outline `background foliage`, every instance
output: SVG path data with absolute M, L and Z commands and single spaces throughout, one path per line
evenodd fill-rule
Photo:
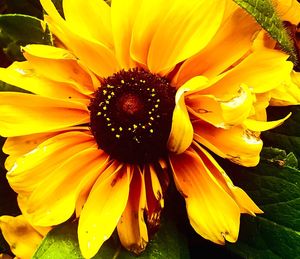
M 254 218 L 242 214 L 239 241 L 235 244 L 227 244 L 223 246 L 219 246 L 203 239 L 195 233 L 189 224 L 185 210 L 184 200 L 175 190 L 173 185 L 167 194 L 166 208 L 163 213 L 162 225 L 159 231 L 153 238 L 147 250 L 138 258 L 199 258 L 199 254 L 205 254 L 207 258 L 300 258 L 300 173 L 298 163 L 300 156 L 300 107 L 290 107 L 288 108 L 273 108 L 268 111 L 269 119 L 276 119 L 284 117 L 290 110 L 293 114 L 283 126 L 263 134 L 265 147 L 262 153 L 260 164 L 254 168 L 243 168 L 218 158 L 218 162 L 224 167 L 235 184 L 243 188 L 265 213 Z M 0 58 L 0 66 L 5 67 L 15 60 L 23 60 L 19 47 L 31 43 L 52 44 L 52 38 L 47 28 L 41 25 L 42 11 L 41 6 L 38 0 L 0 0 Z M 34 258 L 44 259 L 49 258 L 81 258 L 78 246 L 76 231 L 77 223 L 71 221 L 59 226 L 49 233 L 35 254 Z M 268 1 L 249 0 L 245 1 L 235 0 L 239 4 L 258 20 L 262 25 L 281 45 L 295 59 L 293 47 L 286 32 L 274 12 Z M 16 196 L 7 184 L 4 166 L 5 155 L 0 152 L 0 214 L 16 215 L 20 213 L 16 203 Z M 111 238 L 94 258 L 133 258 L 131 254 L 122 249 L 116 235 Z M 1 235 L 0 238 L 0 253 L 10 253 L 9 248 Z M 0 91 L 18 91 L 18 88 L 0 82 Z M 53 0 L 62 14 L 61 0 Z M 2 138 L 0 143 L 1 147 L 5 139 Z

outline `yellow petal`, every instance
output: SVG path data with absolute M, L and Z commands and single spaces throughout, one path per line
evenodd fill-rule
M 279 126 L 280 125 L 291 116 L 291 114 L 290 112 L 287 116 L 281 119 L 273 121 L 259 121 L 252 119 L 248 119 L 243 122 L 243 124 L 248 130 L 259 132 L 269 130 Z
M 146 199 L 144 178 L 139 168 L 135 167 L 135 171 L 133 172 L 133 176 L 132 180 L 130 184 L 130 191 L 126 207 L 121 217 L 117 227 L 118 234 L 122 245 L 128 250 L 136 254 L 140 254 L 145 249 L 148 242 L 148 233 L 144 218 L 144 210 L 146 206 Z
M 276 8 L 276 9 L 282 20 L 288 21 L 296 25 L 300 22 L 300 15 L 299 17 L 300 9 L 300 5 L 298 1 L 296 0 L 275 0 L 271 1 L 273 2 Z
M 232 182 L 223 169 L 219 165 L 215 160 L 206 150 L 196 143 L 194 143 L 195 149 L 205 165 L 225 191 L 233 198 L 239 207 L 241 213 L 247 213 L 255 216 L 255 213 L 263 213 L 255 203 L 251 199 L 240 187 L 234 186 Z
M 42 6 L 49 16 L 44 18 L 46 21 L 56 28 L 56 30 L 63 32 L 63 36 L 64 44 L 73 51 L 74 55 L 80 59 L 83 64 L 84 64 L 91 70 L 98 75 L 102 77 L 107 77 L 120 70 L 118 63 L 113 52 L 110 48 L 106 46 L 102 43 L 89 38 L 84 37 L 84 35 L 80 35 L 73 27 L 68 26 L 65 20 L 64 21 L 55 8 L 51 0 L 41 0 Z
M 161 185 L 159 181 L 158 180 L 156 173 L 160 173 L 158 171 L 154 171 L 153 167 L 149 165 L 145 165 L 143 169 L 143 174 L 146 190 L 146 213 L 147 225 L 150 233 L 151 232 L 155 232 L 159 226 L 160 224 L 160 217 L 162 209 L 164 206 L 164 199 Z
M 253 99 L 252 94 L 250 90 L 246 85 L 242 85 L 239 90 L 234 97 L 229 100 L 224 101 L 217 98 L 213 96 L 207 95 L 202 95 L 199 93 L 190 94 L 186 99 L 186 103 L 188 107 L 189 112 L 198 118 L 207 122 L 217 127 L 225 128 L 229 126 L 241 124 L 250 114 L 252 110 Z
M 170 156 L 170 161 L 176 186 L 186 200 L 186 206 L 190 222 L 195 231 L 203 237 L 212 241 L 218 244 L 224 244 L 226 240 L 234 243 L 237 239 L 239 230 L 240 214 L 239 208 L 231 197 L 225 192 L 197 154 L 193 149 L 189 149 L 183 154 Z
M 227 69 L 244 55 L 250 49 L 255 32 L 260 29 L 258 25 L 250 15 L 240 8 L 235 7 L 233 12 L 232 10 L 225 11 L 230 12 L 223 21 L 218 31 L 209 44 L 198 54 L 184 62 L 178 71 L 176 82 L 180 85 L 194 76 L 201 74 L 210 78 L 216 76 Z M 228 5 L 237 5 L 229 2 Z M 226 6 L 229 10 L 230 7 Z
M 255 93 L 254 100 L 255 98 L 253 105 L 254 114 L 250 117 L 253 119 L 259 120 L 261 121 L 265 121 L 267 120 L 267 116 L 266 109 L 269 105 L 270 103 L 270 92 L 266 92 L 268 93 L 256 94 Z
M 72 84 L 80 91 L 84 94 L 89 94 L 93 93 L 93 85 L 90 77 L 88 73 L 81 68 L 76 58 L 71 52 L 64 49 L 58 48 L 51 46 L 35 44 L 31 44 L 26 46 L 22 48 L 24 57 L 28 60 L 30 64 L 35 70 L 39 74 L 45 77 L 55 81 L 63 82 Z
M 93 137 L 89 134 L 78 132 L 69 132 L 57 135 L 43 142 L 33 150 L 23 156 L 17 158 L 15 163 L 7 175 L 8 180 L 12 188 L 19 193 L 27 193 L 33 191 L 38 185 L 42 183 L 47 176 L 56 168 L 61 166 L 66 160 L 82 150 L 86 149 L 95 145 Z
M 164 0 L 162 4 L 162 0 L 153 0 L 151 1 L 141 1 L 140 8 L 137 13 L 133 26 L 132 30 L 132 34 L 130 48 L 130 53 L 132 58 L 142 64 L 147 66 L 147 60 L 149 48 L 153 37 L 160 23 L 162 18 L 167 12 L 173 1 L 174 0 Z
M 52 226 L 42 227 L 43 226 L 38 226 L 34 225 L 30 219 L 27 212 L 28 206 L 27 207 L 28 201 L 28 196 L 19 194 L 17 197 L 17 199 L 18 205 L 21 211 L 23 216 L 25 217 L 28 222 L 40 235 L 45 236 L 47 235 L 52 228 Z
M 252 133 L 243 129 L 242 127 L 237 126 L 226 129 L 217 128 L 210 125 L 202 122 L 198 122 L 193 125 L 195 133 L 193 138 L 198 142 L 202 144 L 215 153 L 220 156 L 228 159 L 235 163 L 240 164 L 244 166 L 256 166 L 259 161 L 259 155 L 262 148 L 263 144 L 259 137 L 256 136 Z
M 2 148 L 3 152 L 9 155 L 5 162 L 5 166 L 8 171 L 11 169 L 17 158 L 29 152 L 35 148 L 44 141 L 49 138 L 50 138 L 58 133 L 49 132 L 47 133 L 43 133 L 28 135 L 27 136 L 13 137 L 7 138 Z
M 6 216 L 0 216 L 0 228 L 5 239 L 10 246 L 13 253 L 19 258 L 26 259 L 31 259 L 36 249 L 42 241 L 42 236 L 36 231 L 29 224 L 24 217 L 21 215 L 16 217 Z
M 89 122 L 89 113 L 87 107 L 77 102 L 67 101 L 28 94 L 11 92 L 2 92 L 0 95 L 0 135 L 7 137 L 14 136 L 18 136 L 44 132 L 51 131 Z
M 42 96 L 57 98 L 82 100 L 83 99 L 86 103 L 87 97 L 85 94 L 89 94 L 91 92 L 83 87 L 79 88 L 73 84 L 61 82 L 57 82 L 46 78 L 38 74 L 31 64 L 25 61 L 26 62 L 16 62 L 6 69 L 0 67 L 0 80 L 23 89 Z
M 115 162 L 102 173 L 96 182 L 92 189 L 81 213 L 79 220 L 78 232 L 79 244 L 82 254 L 86 258 L 90 258 L 94 256 L 106 240 L 110 237 L 118 223 L 119 220 L 126 206 L 128 198 L 131 173 L 125 165 L 125 167 Z
M 178 89 L 175 98 L 175 103 L 176 105 L 173 113 L 171 130 L 167 145 L 169 150 L 178 154 L 184 152 L 188 148 L 192 141 L 193 135 L 193 129 L 185 103 L 184 96 L 185 92 L 192 92 L 196 90 L 201 89 L 207 83 L 207 79 L 204 77 L 199 76 L 199 77 L 194 78 L 189 81 Z
M 253 52 L 240 63 L 230 70 L 213 85 L 210 88 L 204 89 L 203 94 L 212 94 L 217 97 L 223 99 L 239 90 L 241 84 L 248 85 L 254 93 L 264 93 L 273 89 L 290 79 L 290 74 L 294 65 L 286 59 L 289 56 L 279 51 L 265 48 L 261 50 Z
M 173 67 L 182 61 L 194 55 L 206 46 L 218 30 L 224 14 L 225 5 L 225 1 L 213 1 L 195 0 L 182 2 L 181 0 L 175 0 L 170 3 L 167 13 L 160 13 L 160 22 L 152 39 L 148 55 L 148 66 L 151 72 L 157 73 Z M 161 5 L 165 5 L 165 1 L 161 1 Z
M 270 91 L 270 97 L 272 98 L 270 102 L 270 105 L 275 106 L 279 106 L 296 105 L 300 103 L 300 73 L 298 72 L 292 71 L 290 80 L 285 82 L 280 86 Z
M 108 47 L 112 48 L 113 44 L 111 24 L 111 18 L 110 7 L 105 1 L 101 0 L 96 1 L 92 0 L 64 0 L 63 3 L 64 16 L 68 25 L 75 30 L 80 34 L 87 38 L 91 38 L 102 43 Z
M 126 0 L 128 1 L 120 0 L 114 0 L 111 4 L 111 11 L 112 27 L 116 56 L 118 61 L 122 68 L 126 69 L 134 67 L 134 62 L 130 56 L 130 48 L 132 32 L 133 25 L 140 6 L 142 1 L 138 0 Z M 145 43 L 140 42 L 141 45 Z
M 92 185 L 96 180 L 99 175 L 104 170 L 109 156 L 102 151 L 94 147 L 92 148 L 84 149 L 70 158 L 59 167 L 55 169 L 47 176 L 44 179 L 32 193 L 29 198 L 27 206 L 29 215 L 35 225 L 44 226 L 50 226 L 59 224 L 70 218 L 74 212 L 77 198 L 82 189 L 86 188 L 90 189 Z

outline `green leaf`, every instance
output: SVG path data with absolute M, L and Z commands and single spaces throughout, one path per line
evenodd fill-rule
M 28 44 L 35 43 L 48 45 L 52 45 L 52 40 L 51 35 L 47 27 L 44 22 L 34 17 L 18 14 L 7 14 L 5 15 L 0 15 L 0 47 L 3 48 L 4 53 L 12 60 L 17 60 L 21 61 L 25 59 L 24 58 L 21 52 L 21 46 L 24 46 Z
M 300 171 L 295 168 L 298 163 L 297 159 L 292 153 L 288 154 L 283 150 L 276 148 L 265 148 L 262 153 L 260 164 L 254 168 L 237 167 L 226 170 L 235 170 L 239 174 L 230 174 L 231 177 L 238 186 L 242 187 L 265 213 L 254 218 L 247 215 L 242 215 L 240 234 L 237 244 L 228 244 L 227 248 L 244 258 L 297 258 L 300 254 Z
M 293 63 L 296 64 L 298 63 L 297 56 L 295 52 L 293 43 L 290 38 L 275 10 L 272 4 L 271 0 L 233 0 L 257 20 L 256 21 L 270 34 L 270 36 L 274 39 L 279 43 L 282 49 L 290 55 L 290 58 Z
M 73 259 L 82 259 L 77 239 L 77 223 L 73 222 L 74 223 L 68 222 L 52 230 L 45 238 L 33 257 L 33 259 L 66 259 L 64 258 Z M 167 221 L 163 221 L 160 228 L 148 245 L 144 253 L 143 253 L 137 258 L 144 259 L 148 259 L 183 258 L 189 258 L 188 251 L 186 245 L 186 241 L 177 228 L 175 224 L 171 219 Z M 94 258 L 95 259 L 119 258 L 122 259 L 136 258 L 136 256 L 123 249 L 120 244 L 117 235 L 113 234 L 111 238 L 103 244 L 100 250 Z

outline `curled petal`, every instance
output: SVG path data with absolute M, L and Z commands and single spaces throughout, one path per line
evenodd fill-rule
M 203 95 L 196 93 L 190 94 L 186 99 L 186 103 L 188 107 L 189 112 L 198 118 L 207 122 L 217 127 L 225 128 L 229 126 L 241 124 L 250 114 L 252 110 L 253 101 L 254 99 L 250 90 L 247 86 L 243 85 L 233 98 L 229 100 L 224 101 L 215 97 L 211 95 Z
M 193 137 L 193 128 L 189 116 L 185 102 L 185 92 L 191 91 L 192 92 L 199 89 L 203 88 L 207 81 L 206 77 L 198 77 L 192 79 L 178 89 L 175 98 L 175 103 L 176 105 L 173 113 L 172 124 L 171 130 L 168 142 L 168 149 L 173 152 L 178 154 L 184 152 L 190 145 L 192 141 Z
M 259 121 L 252 119 L 246 119 L 243 123 L 243 124 L 248 130 L 259 132 L 269 130 L 279 126 L 280 125 L 291 116 L 291 114 L 290 112 L 287 116 L 281 119 L 273 121 Z

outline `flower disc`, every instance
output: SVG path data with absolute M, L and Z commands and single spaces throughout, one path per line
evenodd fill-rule
M 91 101 L 89 108 L 91 113 L 91 119 L 90 126 L 93 134 L 99 147 L 104 150 L 114 158 L 124 162 L 135 163 L 142 163 L 154 161 L 165 154 L 167 150 L 166 145 L 170 132 L 172 119 L 172 115 L 175 105 L 175 88 L 172 87 L 167 79 L 150 73 L 141 69 L 133 69 L 128 71 L 121 71 L 103 80 L 100 88 L 96 91 L 95 96 Z

